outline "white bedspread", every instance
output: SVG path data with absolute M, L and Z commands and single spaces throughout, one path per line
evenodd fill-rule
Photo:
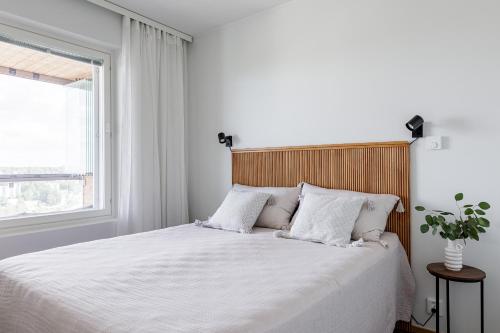
M 411 312 L 414 290 L 414 280 L 402 247 L 394 234 L 385 233 L 383 238 L 390 246 L 386 249 L 377 243 L 370 243 L 361 248 L 340 248 L 295 240 L 272 238 L 272 230 L 258 229 L 252 234 L 241 234 L 186 225 L 174 228 L 112 239 L 79 244 L 11 258 L 0 262 L 0 333 L 98 333 L 239 332 L 279 332 L 392 333 L 396 319 L 408 320 Z

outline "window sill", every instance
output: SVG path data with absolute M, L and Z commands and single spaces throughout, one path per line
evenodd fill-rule
M 27 225 L 14 226 L 2 227 L 0 222 L 0 239 L 2 238 L 33 233 L 65 229 L 93 225 L 97 224 L 116 223 L 117 219 L 112 216 L 103 216 L 105 217 L 89 218 L 71 220 L 42 223 Z

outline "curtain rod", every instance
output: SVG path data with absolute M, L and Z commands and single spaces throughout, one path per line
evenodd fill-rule
M 161 30 L 165 31 L 171 34 L 181 38 L 189 42 L 193 42 L 193 37 L 189 35 L 170 27 L 163 24 L 152 19 L 146 17 L 128 9 L 118 5 L 106 0 L 86 0 L 89 2 L 124 16 L 127 16 L 133 19 L 149 25 Z

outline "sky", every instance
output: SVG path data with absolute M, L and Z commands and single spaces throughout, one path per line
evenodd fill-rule
M 66 115 L 69 96 L 74 96 L 74 94 L 68 94 L 68 89 L 73 89 L 60 85 L 5 75 L 0 75 L 0 167 L 64 167 L 72 162 L 68 161 L 70 157 L 67 151 L 67 122 Z
M 66 161 L 66 148 L 65 139 L 66 135 L 65 124 L 65 87 L 58 85 L 4 75 L 0 75 L 0 167 L 59 166 L 64 165 Z

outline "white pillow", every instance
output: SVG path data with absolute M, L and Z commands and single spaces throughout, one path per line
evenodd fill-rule
M 223 202 L 216 212 L 203 226 L 214 228 L 240 232 L 241 233 L 251 233 L 254 225 L 263 208 L 270 196 L 268 193 L 252 192 L 244 192 L 231 190 L 228 194 Z
M 388 194 L 373 194 L 323 188 L 304 183 L 302 190 L 302 196 L 310 193 L 325 194 L 335 198 L 363 197 L 367 199 L 363 207 L 355 224 L 352 234 L 352 239 L 357 240 L 362 239 L 365 241 L 379 241 L 381 235 L 385 230 L 389 214 L 391 213 L 397 203 L 400 202 L 400 198 L 394 195 Z M 404 211 L 401 205 L 397 211 Z M 296 215 L 302 210 L 300 205 Z M 294 217 L 292 224 L 296 218 Z
M 233 189 L 237 191 L 244 191 L 268 193 L 270 197 L 257 220 L 255 226 L 259 227 L 277 229 L 285 229 L 289 226 L 291 218 L 296 209 L 299 202 L 299 197 L 301 190 L 299 187 L 254 187 L 236 184 Z
M 304 197 L 301 203 L 301 207 L 296 220 L 289 233 L 289 237 L 304 240 L 323 243 L 328 245 L 341 246 L 345 246 L 349 244 L 351 239 L 351 235 L 355 222 L 366 199 L 362 197 L 349 197 L 337 198 L 327 195 L 308 193 Z

